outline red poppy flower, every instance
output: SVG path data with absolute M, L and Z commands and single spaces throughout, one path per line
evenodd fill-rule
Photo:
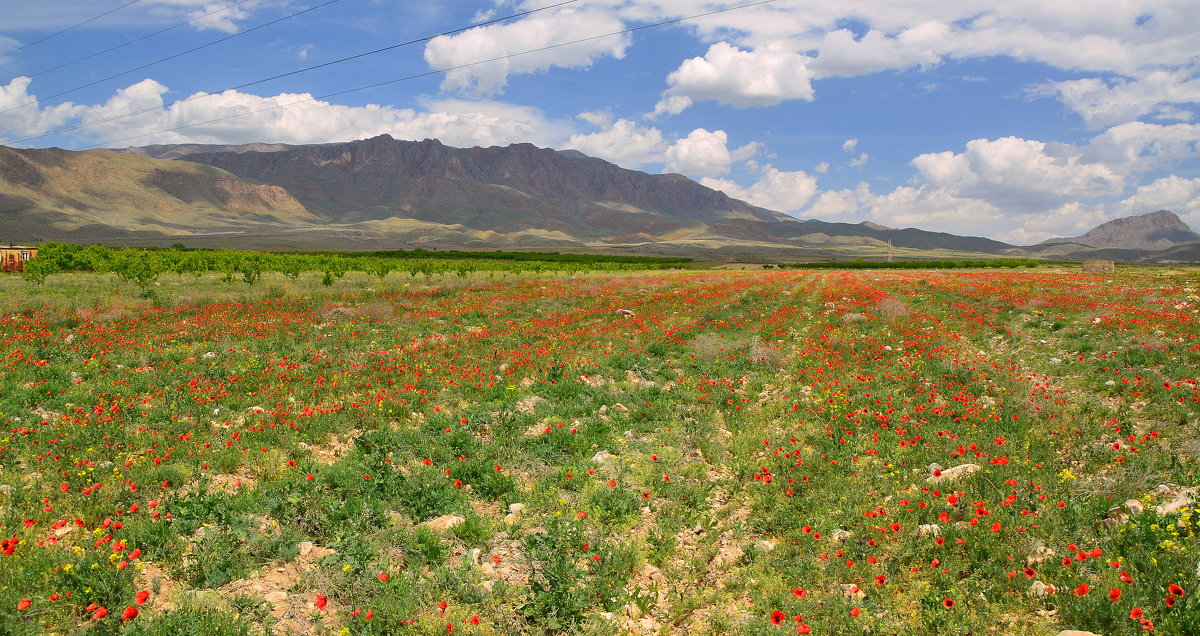
M 1112 588 L 1109 593 L 1110 600 L 1115 603 L 1117 602 L 1123 591 L 1118 588 Z
M 1135 607 L 1131 609 L 1129 614 L 1129 618 L 1134 620 L 1139 619 L 1144 615 L 1144 611 L 1139 607 Z
M 389 581 L 389 577 L 388 573 L 384 572 L 379 572 L 378 577 L 377 577 L 379 581 L 385 583 Z
M 1164 600 L 1166 607 L 1170 608 L 1175 606 L 1176 602 L 1176 598 L 1172 596 L 1165 596 Z
M 150 596 L 150 592 L 147 590 L 143 590 L 138 592 L 135 596 L 135 603 L 138 605 L 144 605 Z
M 797 633 L 802 635 L 809 634 L 811 630 L 810 626 L 806 624 L 801 624 L 796 629 Z
M 945 598 L 942 602 L 943 606 L 948 609 L 954 607 L 956 603 L 953 599 L 949 598 Z
M 853 608 L 849 611 L 849 615 L 852 617 L 856 617 L 860 615 L 861 613 L 861 609 L 857 607 L 854 608 Z
M 1178 597 L 1182 597 L 1185 593 L 1183 588 L 1176 584 L 1171 584 L 1168 586 L 1168 590 L 1171 595 Z
M 798 588 L 793 590 L 794 597 L 795 596 L 798 598 L 804 598 L 809 594 L 806 590 Z
M 109 611 L 104 607 L 103 606 L 96 608 L 91 619 L 95 620 L 99 620 L 103 618 L 108 615 Z
M 133 606 L 128 606 L 122 614 L 122 619 L 127 621 L 132 620 L 138 616 L 139 612 L 137 608 Z
M 480 622 L 480 617 L 476 615 L 473 615 L 467 622 L 471 625 L 478 625 Z
M 315 607 L 319 610 L 324 610 L 327 605 L 327 597 L 324 595 L 317 595 L 314 602 Z
M 773 625 L 780 625 L 788 619 L 787 615 L 781 611 L 777 610 L 770 615 L 770 620 Z
M 23 598 L 17 603 L 16 608 L 18 611 L 26 609 L 31 606 L 31 600 L 28 598 Z

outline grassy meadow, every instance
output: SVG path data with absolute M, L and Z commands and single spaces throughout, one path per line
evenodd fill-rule
M 988 271 L 680 271 L 408 275 L 350 272 L 327 284 L 318 271 L 290 277 L 268 272 L 249 284 L 216 274 L 163 274 L 142 287 L 112 274 L 50 274 L 41 286 L 13 275 L 0 281 L 0 635 L 211 634 L 1053 634 L 1069 629 L 1116 635 L 1200 633 L 1200 546 L 1195 505 L 1200 447 L 1200 270 L 1134 267 L 1106 277 L 1044 268 Z

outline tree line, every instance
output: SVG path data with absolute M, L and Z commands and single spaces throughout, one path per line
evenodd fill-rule
M 221 273 L 223 281 L 255 284 L 266 272 L 277 272 L 294 279 L 307 272 L 324 273 L 323 284 L 329 285 L 349 272 L 364 272 L 383 278 L 394 272 L 431 276 L 454 272 L 461 276 L 480 271 L 505 272 L 560 272 L 637 270 L 675 267 L 691 259 L 623 256 L 608 256 L 543 253 L 399 251 L 356 253 L 313 252 L 309 253 L 240 251 L 231 249 L 141 248 L 64 244 L 52 242 L 39 245 L 38 256 L 27 263 L 23 275 L 26 279 L 41 284 L 52 274 L 72 272 L 112 273 L 143 288 L 149 286 L 163 273 L 189 274 Z

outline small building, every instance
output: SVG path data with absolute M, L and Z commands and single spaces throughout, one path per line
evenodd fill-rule
M 1115 263 L 1111 260 L 1084 260 L 1082 264 L 1084 273 L 1101 274 L 1111 274 L 1115 272 Z
M 19 272 L 24 271 L 26 262 L 37 257 L 37 248 L 29 246 L 8 245 L 10 246 L 0 246 L 0 271 L 9 272 Z

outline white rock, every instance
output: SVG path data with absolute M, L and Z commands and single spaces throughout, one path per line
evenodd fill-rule
M 430 529 L 439 532 L 444 532 L 465 521 L 465 518 L 455 515 L 447 514 L 428 521 L 423 524 Z
M 934 483 L 961 478 L 981 470 L 981 466 L 971 463 L 969 463 L 942 470 L 939 475 L 936 470 L 931 476 L 926 479 L 926 483 Z

